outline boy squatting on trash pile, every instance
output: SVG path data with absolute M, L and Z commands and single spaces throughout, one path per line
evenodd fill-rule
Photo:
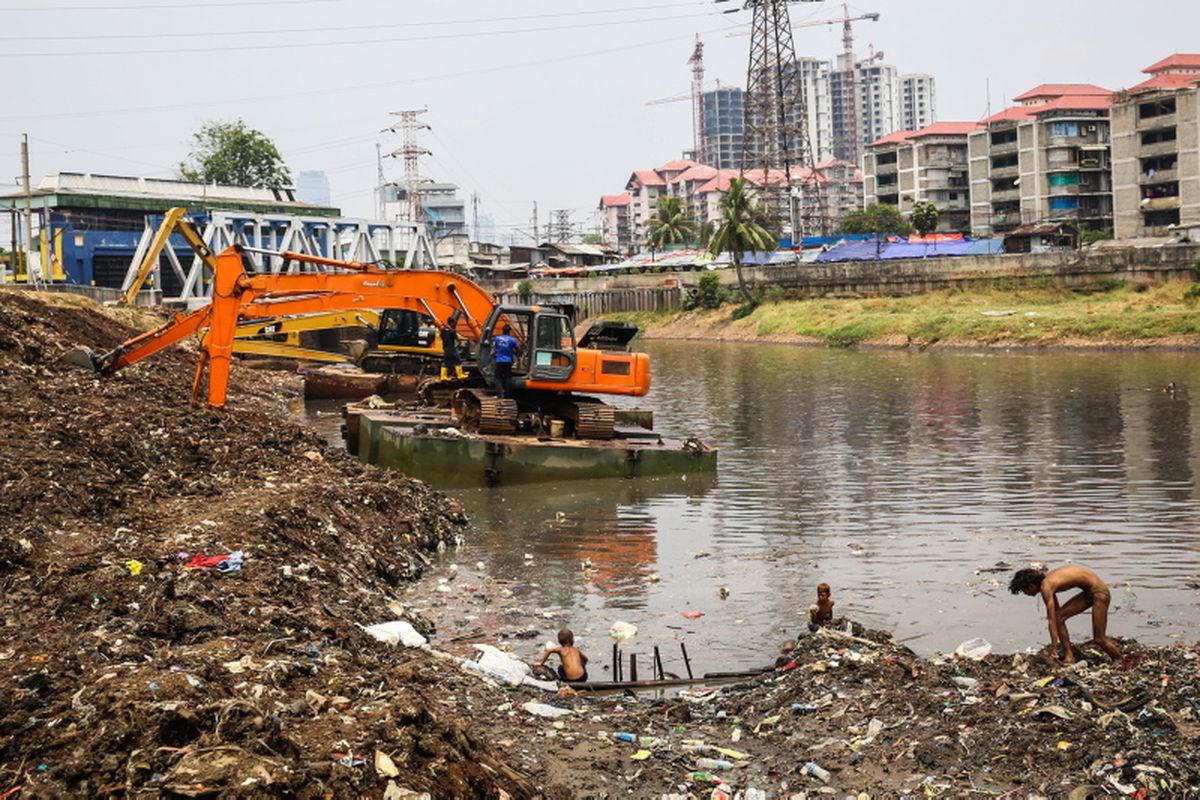
M 1011 580 L 1009 588 L 1012 594 L 1040 595 L 1046 604 L 1050 641 L 1054 652 L 1051 657 L 1058 658 L 1058 647 L 1061 642 L 1063 662 L 1070 663 L 1075 661 L 1065 620 L 1092 608 L 1093 640 L 1115 661 L 1122 659 L 1121 652 L 1106 634 L 1108 612 L 1111 599 L 1109 587 L 1093 572 L 1081 566 L 1073 565 L 1055 569 L 1047 573 L 1043 570 L 1030 568 L 1017 571 Z M 1056 594 L 1076 588 L 1082 590 L 1060 607 Z

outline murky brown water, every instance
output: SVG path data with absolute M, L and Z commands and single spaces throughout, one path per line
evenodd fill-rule
M 655 389 L 637 404 L 654 408 L 659 427 L 674 437 L 695 433 L 721 449 L 719 475 L 711 481 L 592 482 L 455 493 L 474 516 L 468 545 L 452 558 L 463 565 L 482 560 L 497 578 L 517 581 L 526 606 L 560 612 L 596 657 L 609 661 L 608 627 L 618 619 L 637 624 L 641 634 L 628 648 L 646 654 L 657 643 L 681 670 L 677 640 L 683 639 L 700 672 L 770 663 L 778 644 L 795 634 L 821 580 L 831 583 L 838 610 L 870 625 L 887 627 L 921 651 L 952 649 L 963 640 L 982 635 L 1004 651 L 1045 643 L 1039 602 L 1007 594 L 1008 567 L 988 573 L 999 561 L 1017 567 L 1035 559 L 1055 566 L 1071 560 L 1092 567 L 1115 588 L 1110 632 L 1151 642 L 1200 637 L 1200 356 L 1189 354 L 929 354 L 850 352 L 771 346 L 659 342 L 645 345 L 654 358 Z M 1088 639 L 1090 621 L 1072 624 L 1075 639 Z M 704 612 L 698 621 L 680 616 L 686 610 Z M 586 577 L 580 563 L 590 559 L 594 574 Z

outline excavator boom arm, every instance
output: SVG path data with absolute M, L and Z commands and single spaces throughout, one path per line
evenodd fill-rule
M 212 304 L 185 315 L 181 315 L 157 329 L 130 340 L 95 361 L 95 367 L 105 374 L 137 362 L 207 327 L 194 386 L 193 402 L 197 402 L 201 374 L 207 365 L 209 378 L 207 400 L 210 407 L 221 408 L 226 400 L 230 362 L 239 323 L 280 316 L 388 308 L 407 309 L 432 315 L 439 326 L 446 325 L 457 312 L 457 320 L 466 320 L 472 338 L 476 340 L 484 333 L 478 320 L 487 318 L 495 303 L 490 294 L 473 282 L 447 272 L 416 270 L 386 270 L 372 265 L 342 262 L 294 253 L 287 254 L 296 260 L 346 267 L 350 271 L 312 274 L 281 274 L 247 273 L 240 248 L 230 246 L 215 259 Z

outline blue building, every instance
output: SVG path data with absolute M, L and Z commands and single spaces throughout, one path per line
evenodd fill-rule
M 174 207 L 188 208 L 192 222 L 202 229 L 210 211 L 232 211 L 250 214 L 290 214 L 309 217 L 339 217 L 340 209 L 301 203 L 291 188 L 269 189 L 200 184 L 178 180 L 61 172 L 47 176 L 32 194 L 32 207 L 35 220 L 35 246 L 40 250 L 47 277 L 54 281 L 117 288 L 121 286 L 147 224 L 155 225 L 166 211 Z M 8 212 L 15 231 L 25 204 L 24 194 L 0 196 L 0 212 Z M 169 243 L 180 258 L 190 260 L 194 253 L 181 236 L 175 235 Z M 169 295 L 178 293 L 177 278 L 171 269 L 162 269 L 163 291 Z

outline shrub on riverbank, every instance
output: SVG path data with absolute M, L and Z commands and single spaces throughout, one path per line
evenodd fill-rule
M 640 324 L 650 338 L 770 339 L 847 346 L 863 344 L 991 346 L 998 345 L 1035 346 L 1074 345 L 1121 346 L 1161 343 L 1173 346 L 1200 346 L 1200 321 L 1195 302 L 1200 293 L 1181 281 L 1155 286 L 1133 283 L 1115 282 L 1074 290 L 1049 286 L 999 287 L 966 291 L 949 290 L 897 298 L 826 298 L 811 300 L 787 299 L 787 291 L 777 288 L 765 291 L 764 302 L 740 320 L 728 304 L 716 310 L 624 315 Z

